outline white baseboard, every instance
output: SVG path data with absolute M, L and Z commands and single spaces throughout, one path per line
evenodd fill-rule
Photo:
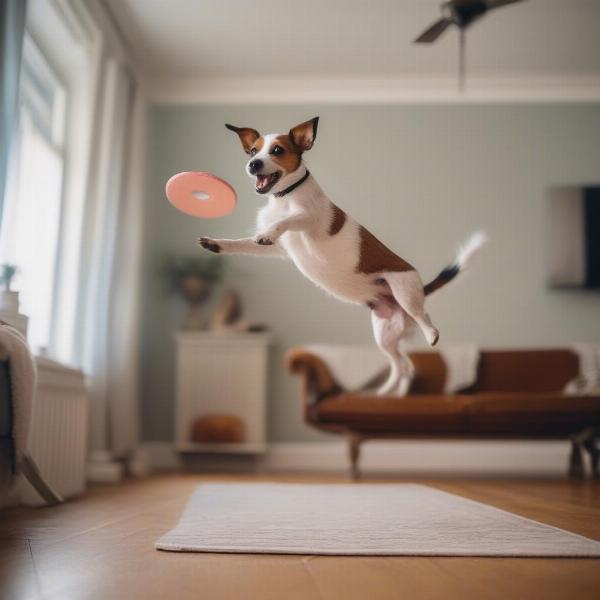
M 91 483 L 118 483 L 122 481 L 124 477 L 124 467 L 122 463 L 112 459 L 108 453 L 103 451 L 98 451 L 91 454 L 86 467 L 87 481 Z
M 569 447 L 567 442 L 442 441 L 367 441 L 362 444 L 360 466 L 362 473 L 390 473 L 418 475 L 445 474 L 463 474 L 483 476 L 496 475 L 522 475 L 555 476 L 565 474 Z M 265 469 L 271 471 L 349 471 L 348 444 L 338 443 L 274 444 L 270 446 L 264 462 Z
M 566 474 L 569 446 L 568 442 L 543 441 L 537 442 L 513 441 L 366 441 L 362 446 L 360 465 L 362 473 L 374 473 L 424 475 L 456 475 L 489 476 L 496 475 L 511 476 L 562 476 Z M 349 465 L 348 453 L 346 443 L 338 441 L 329 443 L 271 443 L 265 455 L 258 459 L 257 466 L 264 472 L 314 472 L 347 473 Z M 151 442 L 141 445 L 149 458 L 153 470 L 176 470 L 182 465 L 172 444 L 167 442 Z
M 145 442 L 141 444 L 140 449 L 144 454 L 152 471 L 169 471 L 178 470 L 181 466 L 181 462 L 180 457 L 175 448 L 173 442 Z

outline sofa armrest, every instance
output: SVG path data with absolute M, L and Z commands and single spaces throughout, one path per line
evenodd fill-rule
M 303 348 L 292 348 L 286 355 L 285 364 L 290 373 L 301 375 L 302 379 L 303 394 L 306 406 L 310 406 L 315 404 L 325 397 L 337 393 L 341 391 L 341 387 L 335 380 L 328 366 L 315 354 Z
M 8 362 L 0 359 L 0 437 L 12 437 L 12 417 L 11 394 Z

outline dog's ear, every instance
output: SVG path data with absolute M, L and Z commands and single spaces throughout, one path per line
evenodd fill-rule
M 319 117 L 315 117 L 315 118 L 300 124 L 292 128 L 288 134 L 294 143 L 302 152 L 310 150 L 312 147 L 316 138 Z
M 250 128 L 239 128 L 234 126 L 230 124 L 225 124 L 226 128 L 236 133 L 239 137 L 243 148 L 245 152 L 249 154 L 252 147 L 255 141 L 260 137 L 260 133 L 254 129 Z

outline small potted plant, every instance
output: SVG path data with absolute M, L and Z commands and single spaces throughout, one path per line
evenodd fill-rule
M 19 292 L 11 290 L 11 284 L 17 272 L 17 267 L 12 264 L 5 263 L 0 265 L 0 310 L 15 314 L 18 313 L 19 307 Z
M 223 269 L 223 262 L 221 257 L 204 256 L 170 256 L 163 262 L 162 271 L 169 291 L 180 294 L 186 301 L 189 307 L 183 325 L 184 329 L 196 330 L 205 328 L 205 320 L 202 314 L 201 305 L 210 295 L 215 284 L 221 277 Z

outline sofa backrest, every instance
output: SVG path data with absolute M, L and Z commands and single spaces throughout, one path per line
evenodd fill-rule
M 415 374 L 410 389 L 410 394 L 438 394 L 443 393 L 446 376 L 446 366 L 442 358 L 438 352 L 411 352 L 410 356 L 415 368 Z
M 481 351 L 477 380 L 474 386 L 467 391 L 475 393 L 489 391 L 508 392 L 561 392 L 567 383 L 578 375 L 579 369 L 578 358 L 574 352 L 566 349 L 514 350 Z M 446 366 L 438 352 L 414 352 L 409 354 L 415 366 L 416 372 L 411 387 L 410 394 L 435 394 L 443 392 L 446 375 Z
M 567 383 L 579 374 L 579 363 L 577 355 L 572 351 L 565 349 L 548 350 L 537 350 L 485 351 L 481 353 L 477 381 L 474 387 L 473 392 L 493 391 L 554 392 L 561 392 Z

